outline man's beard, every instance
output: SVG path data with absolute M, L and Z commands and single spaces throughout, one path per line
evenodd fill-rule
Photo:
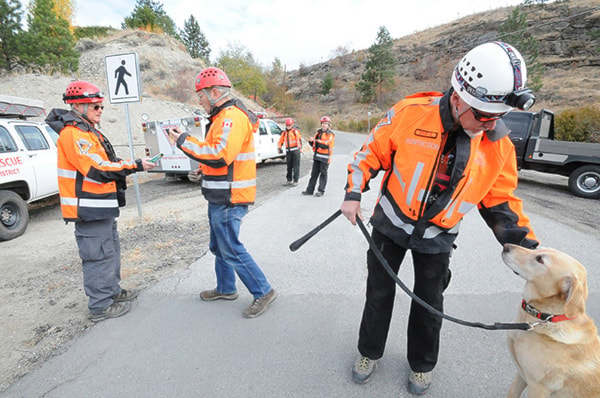
M 482 134 L 483 134 L 483 130 L 479 130 L 478 132 L 474 132 L 470 130 L 467 130 L 463 128 L 463 131 L 472 139 L 476 138 L 477 137 Z

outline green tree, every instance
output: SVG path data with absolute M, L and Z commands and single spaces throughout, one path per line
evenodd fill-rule
M 271 70 L 269 71 L 269 75 L 274 78 L 282 77 L 283 76 L 285 72 L 284 67 L 280 59 L 276 57 L 272 63 Z
M 27 16 L 28 31 L 23 33 L 20 41 L 22 62 L 27 65 L 35 65 L 44 68 L 49 68 L 51 72 L 56 69 L 64 73 L 77 71 L 80 54 L 74 49 L 75 40 L 70 31 L 70 26 L 68 21 L 55 13 L 53 0 L 32 0 L 30 4 L 30 11 Z
M 369 55 L 365 64 L 365 70 L 355 88 L 361 93 L 361 101 L 365 102 L 369 102 L 375 99 L 380 106 L 383 105 L 384 95 L 385 90 L 389 88 L 393 85 L 396 65 L 397 61 L 393 53 L 393 41 L 386 26 L 380 26 L 377 36 L 376 41 L 368 50 Z
M 521 6 L 517 6 L 512 11 L 507 20 L 502 23 L 499 29 L 499 34 L 498 38 L 503 41 L 512 45 L 519 50 L 525 60 L 527 68 L 527 84 L 532 90 L 537 91 L 543 86 L 542 80 L 543 72 L 543 67 L 539 60 L 539 43 L 537 39 L 527 32 L 528 25 L 526 15 Z
M 233 44 L 229 43 L 225 51 L 222 51 L 217 61 L 217 66 L 225 71 L 235 89 L 247 96 L 252 96 L 255 100 L 266 91 L 266 83 L 260 65 L 255 61 L 251 52 L 241 44 Z
M 0 66 L 1 69 L 12 70 L 16 65 L 19 58 L 19 36 L 22 32 L 21 26 L 22 12 L 21 3 L 17 0 L 0 0 L 0 53 L 1 51 Z
M 287 114 L 291 113 L 295 105 L 293 95 L 288 92 L 288 88 L 285 81 L 285 68 L 277 56 L 271 64 L 271 69 L 267 71 L 263 74 L 266 84 L 266 90 L 260 97 L 261 101 L 269 108 L 276 108 L 281 113 Z
M 205 63 L 209 63 L 210 52 L 211 52 L 209 44 L 197 21 L 192 14 L 184 23 L 184 28 L 181 34 L 182 40 L 192 58 L 199 58 L 205 61 Z
M 158 33 L 164 33 L 175 38 L 180 39 L 174 22 L 163 9 L 163 4 L 154 0 L 136 0 L 136 4 L 130 16 L 124 18 L 124 21 L 121 28 L 140 29 Z
M 321 87 L 321 94 L 326 95 L 332 90 L 334 81 L 332 76 L 331 73 L 327 73 L 323 80 Z

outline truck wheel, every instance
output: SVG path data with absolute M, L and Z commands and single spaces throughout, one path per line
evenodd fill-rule
M 27 227 L 29 220 L 29 215 L 26 202 L 17 194 L 11 191 L 0 191 L 0 241 L 5 241 L 13 239 L 23 234 Z
M 594 165 L 586 165 L 578 168 L 570 174 L 568 184 L 570 189 L 574 195 L 585 198 L 600 198 L 600 166 Z

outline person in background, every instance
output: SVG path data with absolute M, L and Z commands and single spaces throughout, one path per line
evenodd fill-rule
M 444 93 L 429 92 L 412 95 L 394 105 L 372 131 L 348 167 L 348 176 L 341 211 L 354 225 L 360 214 L 361 193 L 367 191 L 369 182 L 380 170 L 384 172 L 378 200 L 371 219 L 373 241 L 393 270 L 397 273 L 407 251 L 411 250 L 414 273 L 414 294 L 443 313 L 443 293 L 450 281 L 449 261 L 462 219 L 469 210 L 476 208 L 501 244 L 511 243 L 534 249 L 539 243 L 523 210 L 522 201 L 514 194 L 518 180 L 515 150 L 501 117 L 515 107 L 526 111 L 536 100 L 526 87 L 527 71 L 522 55 L 513 47 L 503 42 L 491 42 L 474 47 L 456 65 L 451 78 L 451 89 Z M 358 357 L 352 369 L 352 379 L 358 383 L 367 382 L 384 352 L 395 298 L 395 284 L 369 248 L 367 255 L 366 299 L 359 331 Z M 438 359 L 442 319 L 413 301 L 410 308 L 407 337 L 407 358 L 411 371 L 408 378 L 408 389 L 411 394 L 423 394 L 430 388 L 433 370 Z
M 247 214 L 249 205 L 254 204 L 256 192 L 256 168 L 253 132 L 258 128 L 258 119 L 254 114 L 248 111 L 241 101 L 233 98 L 230 93 L 231 84 L 225 73 L 219 68 L 209 67 L 199 73 L 195 82 L 196 92 L 200 103 L 209 116 L 210 122 L 204 142 L 176 128 L 169 130 L 170 136 L 187 156 L 199 162 L 202 173 L 201 187 L 203 195 L 208 202 L 208 212 L 210 231 L 209 247 L 215 258 L 216 288 L 200 292 L 200 298 L 205 301 L 224 300 L 235 300 L 238 296 L 236 285 L 236 273 L 253 297 L 253 301 L 243 312 L 244 317 L 253 318 L 262 314 L 277 297 L 276 291 L 272 288 L 263 272 L 239 239 L 239 235 L 242 218 Z
M 132 301 L 139 293 L 135 290 L 127 290 L 120 287 L 121 278 L 120 243 L 116 219 L 120 213 L 119 208 L 125 205 L 126 176 L 136 172 L 153 169 L 156 165 L 147 159 L 127 160 L 119 159 L 108 139 L 97 129 L 103 112 L 104 95 L 98 87 L 88 81 L 76 81 L 69 84 L 63 97 L 64 102 L 71 105 L 70 111 L 55 109 L 49 114 L 47 121 L 60 134 L 57 143 L 59 192 L 62 215 L 66 223 L 75 222 L 75 235 L 82 263 L 84 289 L 87 296 L 91 322 L 96 322 L 121 316 L 130 310 Z
M 308 185 L 305 191 L 302 192 L 303 195 L 314 195 L 319 197 L 324 195 L 327 182 L 328 172 L 328 168 L 331 161 L 332 153 L 335 141 L 335 137 L 334 133 L 331 129 L 331 120 L 327 115 L 320 118 L 321 128 L 317 130 L 314 137 L 309 140 L 309 144 L 312 146 L 314 154 L 313 159 L 313 165 Z M 319 182 L 317 193 L 314 192 L 318 178 Z
M 294 122 L 292 118 L 287 118 L 285 121 L 285 129 L 281 135 L 278 143 L 278 147 L 281 152 L 284 148 L 286 152 L 287 172 L 285 185 L 297 186 L 300 172 L 300 161 L 302 144 L 301 133 L 294 127 Z

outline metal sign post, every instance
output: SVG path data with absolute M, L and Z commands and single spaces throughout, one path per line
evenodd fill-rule
M 141 83 L 137 53 L 125 53 L 105 56 L 105 63 L 108 86 L 109 101 L 111 104 L 118 103 L 123 103 L 126 120 L 126 126 L 128 135 L 130 154 L 131 159 L 135 159 L 128 103 L 141 101 Z M 138 212 L 140 220 L 143 218 L 137 173 L 134 173 L 133 176 Z

